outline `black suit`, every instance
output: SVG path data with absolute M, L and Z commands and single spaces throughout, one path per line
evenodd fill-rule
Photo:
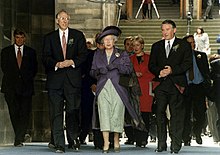
M 20 144 L 18 143 L 23 142 L 26 131 L 28 126 L 31 110 L 32 96 L 34 93 L 34 78 L 37 72 L 37 61 L 36 54 L 35 50 L 29 47 L 24 45 L 23 52 L 21 67 L 19 69 L 17 62 L 15 49 L 14 44 L 3 49 L 1 53 L 1 68 L 3 72 L 3 77 L 2 81 L 1 92 L 5 94 L 5 99 L 8 105 L 10 117 L 15 134 L 15 145 Z
M 201 133 L 205 123 L 206 113 L 206 100 L 205 102 L 206 91 L 210 86 L 211 82 L 210 75 L 208 60 L 207 55 L 203 52 L 201 52 L 193 50 L 194 56 L 195 56 L 196 64 L 193 63 L 193 65 L 197 65 L 198 69 L 202 76 L 203 79 L 204 80 L 198 83 L 190 83 L 188 87 L 185 104 L 186 108 L 185 123 L 184 128 L 183 139 L 185 143 L 190 143 L 191 137 L 191 130 L 193 125 L 193 133 L 194 133 L 196 137 L 201 136 Z M 192 126 L 191 120 L 191 116 L 193 116 L 193 124 Z M 194 75 L 199 73 L 194 73 Z
M 93 85 L 96 85 L 97 81 L 97 80 L 91 77 L 89 73 L 91 68 L 94 54 L 96 50 L 94 50 L 88 49 L 89 53 L 86 61 L 83 65 L 82 74 L 83 74 L 82 81 L 82 87 L 81 106 L 81 127 L 80 140 L 83 144 L 85 140 L 87 136 L 87 135 L 92 128 L 92 123 L 93 105 L 94 95 L 91 89 L 92 84 Z
M 86 60 L 87 54 L 86 41 L 83 33 L 77 30 L 69 28 L 68 38 L 67 42 L 66 59 L 74 61 L 75 67 L 72 66 L 64 68 L 59 68 L 55 71 L 55 67 L 58 62 L 64 61 L 59 33 L 59 30 L 50 33 L 45 36 L 42 58 L 46 69 L 47 77 L 46 88 L 47 86 L 50 103 L 50 112 L 51 126 L 52 128 L 54 141 L 56 146 L 64 148 L 65 144 L 63 126 L 63 114 L 64 106 L 65 104 L 66 115 L 65 122 L 66 120 L 67 134 L 67 138 L 70 145 L 79 135 L 80 127 L 79 113 L 81 93 L 81 67 L 82 63 Z
M 153 44 L 151 49 L 151 53 L 149 61 L 149 69 L 155 76 L 154 82 L 159 84 L 154 90 L 155 95 L 155 99 L 157 106 L 156 113 L 157 121 L 158 143 L 158 147 L 162 147 L 164 151 L 167 146 L 166 142 L 167 136 L 166 122 L 165 113 L 168 103 L 169 105 L 171 115 L 170 124 L 170 136 L 172 141 L 171 144 L 171 151 L 179 152 L 181 146 L 184 118 L 184 111 L 183 96 L 184 90 L 187 85 L 187 82 L 185 74 L 187 70 L 191 67 L 192 63 L 192 53 L 190 45 L 186 42 L 181 40 L 182 39 L 175 38 L 171 49 L 168 58 L 166 57 L 165 46 L 165 40 L 161 40 Z M 171 66 L 172 70 L 172 73 L 166 77 L 162 78 L 159 78 L 160 72 L 166 65 Z

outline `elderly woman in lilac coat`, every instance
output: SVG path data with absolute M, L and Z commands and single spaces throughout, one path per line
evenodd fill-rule
M 115 41 L 117 41 L 117 36 L 121 33 L 116 29 L 108 29 L 110 30 L 103 31 L 99 38 L 103 42 L 105 49 L 101 50 L 97 50 L 95 53 L 90 74 L 97 79 L 96 98 L 97 96 L 98 112 L 99 116 L 100 128 L 103 134 L 104 144 L 103 149 L 103 153 L 108 153 L 109 149 L 109 133 L 114 131 L 114 151 L 119 153 L 120 149 L 119 138 L 119 133 L 123 132 L 124 121 L 125 105 L 129 103 L 128 92 L 123 86 L 119 85 L 119 80 L 120 74 L 130 74 L 132 71 L 132 69 L 129 57 L 125 50 L 124 53 L 115 47 Z

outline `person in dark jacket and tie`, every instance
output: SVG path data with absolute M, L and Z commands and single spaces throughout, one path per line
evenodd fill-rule
M 70 16 L 67 11 L 61 9 L 56 15 L 56 22 L 59 28 L 45 36 L 42 56 L 42 60 L 46 70 L 47 76 L 46 88 L 48 89 L 48 94 L 50 103 L 49 107 L 50 113 L 50 117 L 51 125 L 54 141 L 56 152 L 61 153 L 65 152 L 65 140 L 63 126 L 63 111 L 65 105 L 66 115 L 65 120 L 67 132 L 67 140 L 69 144 L 69 148 L 79 149 L 80 145 L 78 137 L 80 133 L 80 117 L 81 90 L 82 78 L 81 69 L 82 65 L 86 60 L 88 52 L 86 45 L 86 40 L 84 35 L 81 31 L 74 29 L 68 27 L 69 25 Z
M 2 84 L 1 88 L 1 92 L 4 93 L 4 96 L 7 103 L 11 121 L 15 136 L 14 146 L 19 147 L 23 146 L 24 137 L 27 130 L 31 112 L 32 108 L 32 96 L 34 93 L 34 78 L 37 72 L 38 67 L 37 66 L 37 62 L 36 51 L 30 47 L 25 45 L 26 38 L 26 34 L 24 30 L 18 28 L 14 30 L 14 44 L 4 48 L 1 53 L 1 67 L 3 74 Z
M 192 133 L 196 136 L 196 141 L 198 144 L 202 144 L 202 140 L 201 135 L 203 127 L 204 127 L 206 115 L 206 91 L 211 85 L 211 81 L 209 67 L 207 55 L 203 52 L 198 51 L 194 50 L 195 48 L 195 42 L 193 34 L 188 36 L 184 37 L 184 41 L 185 40 L 190 43 L 192 48 L 193 54 L 193 65 L 188 71 L 186 74 L 188 83 L 187 96 L 186 94 L 185 103 L 186 110 L 185 117 L 185 122 L 183 136 L 184 145 L 186 146 L 190 146 Z M 191 116 L 193 116 L 193 122 L 191 122 Z
M 171 144 L 170 149 L 171 153 L 177 153 L 180 151 L 182 144 L 182 137 L 184 121 L 184 92 L 187 85 L 187 81 L 185 75 L 187 70 L 191 67 L 192 63 L 192 53 L 190 45 L 186 42 L 179 38 L 175 37 L 176 29 L 176 23 L 171 20 L 164 20 L 161 26 L 162 34 L 164 39 L 157 42 L 152 45 L 150 57 L 149 62 L 149 70 L 155 75 L 154 82 L 157 86 L 154 86 L 155 101 L 157 105 L 156 113 L 157 121 L 157 127 L 158 145 L 155 151 L 158 152 L 167 151 L 167 142 L 166 144 L 167 137 L 166 120 L 165 113 L 168 103 L 171 116 L 170 121 L 170 130 Z

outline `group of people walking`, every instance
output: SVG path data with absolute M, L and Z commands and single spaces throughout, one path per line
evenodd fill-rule
M 101 148 L 103 153 L 108 153 L 111 146 L 115 152 L 120 152 L 120 134 L 125 130 L 129 140 L 129 144 L 136 142 L 136 147 L 143 147 L 147 146 L 149 133 L 151 127 L 150 120 L 152 113 L 152 105 L 156 106 L 154 112 L 156 116 L 157 132 L 157 145 L 156 152 L 160 152 L 167 151 L 167 132 L 168 128 L 171 140 L 170 153 L 177 153 L 181 150 L 182 142 L 189 145 L 192 134 L 191 128 L 193 128 L 193 134 L 195 134 L 197 143 L 201 144 L 201 127 L 205 109 L 206 96 L 218 103 L 215 93 L 211 94 L 213 88 L 219 89 L 219 73 L 218 65 L 220 60 L 218 55 L 212 58 L 211 65 L 213 74 L 210 74 L 208 60 L 206 54 L 198 51 L 194 51 L 194 40 L 192 35 L 188 36 L 183 39 L 177 38 L 175 35 L 177 31 L 176 24 L 171 20 L 166 20 L 162 22 L 161 27 L 163 38 L 152 45 L 151 52 L 147 54 L 144 50 L 144 39 L 140 35 L 126 39 L 125 44 L 128 48 L 124 50 L 119 49 L 116 45 L 118 38 L 122 32 L 117 26 L 108 26 L 100 33 L 96 34 L 96 50 L 88 50 L 86 46 L 86 41 L 85 37 L 81 31 L 69 27 L 70 16 L 65 10 L 61 10 L 56 15 L 56 21 L 58 29 L 46 35 L 44 39 L 42 58 L 47 77 L 46 87 L 48 91 L 49 107 L 49 117 L 51 128 L 51 139 L 49 146 L 54 148 L 56 153 L 65 153 L 64 110 L 65 108 L 65 119 L 68 148 L 78 150 L 85 139 L 91 128 L 95 131 L 99 131 L 102 136 L 97 140 L 103 142 Z M 37 72 L 37 65 L 36 52 L 31 48 L 24 45 L 25 41 L 25 33 L 17 29 L 14 33 L 15 41 L 14 45 L 4 48 L 1 53 L 1 66 L 3 73 L 2 87 L 1 91 L 5 94 L 5 99 L 8 105 L 10 116 L 15 134 L 15 139 L 14 146 L 23 146 L 24 136 L 27 129 L 27 123 L 31 110 L 31 98 L 34 93 L 33 88 L 34 78 Z M 192 126 L 190 123 L 192 110 L 193 116 L 196 120 L 196 124 Z M 214 85 L 217 87 L 211 87 L 211 75 L 213 75 Z M 20 49 L 22 58 L 20 66 L 19 53 Z M 170 117 L 167 117 L 167 109 L 169 109 Z M 191 70 L 195 73 L 191 77 Z

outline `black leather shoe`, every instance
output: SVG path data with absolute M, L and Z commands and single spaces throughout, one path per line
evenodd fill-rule
M 196 140 L 197 144 L 201 144 L 200 145 L 202 144 L 202 140 L 201 136 L 196 136 Z
M 171 151 L 171 154 L 178 154 L 179 151 Z
M 134 141 L 128 140 L 123 144 L 128 145 L 134 145 Z
M 73 147 L 75 150 L 79 150 L 80 148 L 80 141 L 77 139 L 76 138 L 73 142 Z
M 191 146 L 191 144 L 188 140 L 187 142 L 184 142 L 184 146 Z
M 56 150 L 55 153 L 64 153 L 65 151 L 65 149 L 64 148 L 60 146 L 56 146 L 55 149 Z
M 145 141 L 140 142 L 142 143 L 137 143 L 136 146 L 137 147 L 145 148 L 147 144 L 146 143 Z
M 160 152 L 167 151 L 167 148 L 165 147 L 159 147 L 154 151 L 156 152 Z
M 51 142 L 49 142 L 48 147 L 51 149 L 55 149 L 55 144 Z
M 23 145 L 23 143 L 21 142 L 15 142 L 14 145 L 16 147 L 22 147 Z

